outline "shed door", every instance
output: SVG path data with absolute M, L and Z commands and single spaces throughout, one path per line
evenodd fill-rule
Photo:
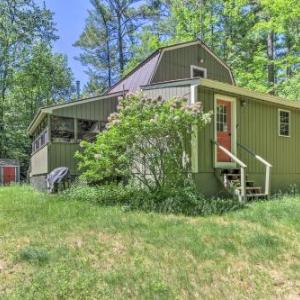
M 4 181 L 3 179 L 4 184 L 10 184 L 12 182 L 16 182 L 16 168 L 14 167 L 4 167 L 3 170 L 3 177 Z
M 227 149 L 231 152 L 232 150 L 232 114 L 232 102 L 219 99 L 217 99 L 216 115 L 217 121 L 216 119 L 217 135 L 217 140 L 219 144 Z M 220 162 L 231 162 L 231 158 L 218 148 L 217 153 L 217 161 Z

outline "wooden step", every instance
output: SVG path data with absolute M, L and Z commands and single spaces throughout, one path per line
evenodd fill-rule
M 221 174 L 223 175 L 227 174 L 225 175 L 230 174 L 240 174 L 240 169 L 221 169 Z
M 227 173 L 229 174 L 224 174 L 224 177 L 226 177 L 226 179 L 230 181 L 235 180 L 241 179 L 240 178 L 240 174 Z
M 264 193 L 260 193 L 258 194 L 246 194 L 246 197 L 248 200 L 259 199 L 267 198 L 268 196 L 268 195 Z
M 229 183 L 235 185 L 237 187 L 239 187 L 241 183 L 240 180 L 230 180 Z M 246 180 L 246 187 L 254 187 L 254 183 L 255 183 L 254 181 Z
M 246 192 L 246 195 L 251 194 L 256 194 L 254 195 L 261 194 L 261 189 L 263 188 L 259 187 L 247 187 L 245 188 Z M 241 191 L 241 187 L 238 187 L 237 190 L 240 191 Z

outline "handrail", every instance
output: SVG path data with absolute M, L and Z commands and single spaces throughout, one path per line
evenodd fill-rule
M 251 150 L 247 147 L 239 143 L 237 143 L 237 145 L 250 154 L 256 159 L 265 165 L 266 169 L 265 182 L 265 194 L 268 195 L 269 195 L 270 183 L 270 170 L 272 167 L 272 165 L 260 156 L 256 154 Z
M 256 154 L 250 149 L 244 145 L 243 145 L 239 143 L 237 143 L 237 145 L 253 156 L 255 158 L 260 161 L 267 166 L 272 167 L 272 165 L 260 156 Z
M 245 170 L 247 167 L 247 165 L 240 160 L 232 153 L 227 149 L 221 145 L 216 141 L 212 140 L 212 144 L 213 143 L 221 150 L 226 154 L 238 164 L 239 164 L 241 173 L 240 174 L 241 193 L 241 199 L 243 202 L 246 198 L 246 179 Z
M 246 167 L 248 166 L 239 159 L 232 153 L 227 149 L 221 145 L 216 141 L 212 140 L 212 143 L 216 144 L 218 147 L 219 148 L 231 158 L 242 167 L 244 168 L 248 168 Z

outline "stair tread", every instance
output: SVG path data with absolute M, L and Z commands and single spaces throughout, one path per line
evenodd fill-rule
M 246 190 L 250 190 L 253 189 L 257 190 L 258 189 L 262 189 L 262 187 L 257 186 L 255 187 L 245 187 Z M 237 189 L 241 189 L 241 187 L 237 187 Z
M 227 173 L 222 175 L 227 176 L 236 176 L 240 177 L 241 175 L 240 174 L 232 173 Z
M 250 180 L 246 180 L 246 183 L 254 183 L 254 181 Z M 230 180 L 231 182 L 235 182 L 240 183 L 240 180 Z
M 240 175 L 240 170 L 234 171 L 236 170 L 227 170 L 229 171 L 224 171 L 221 173 L 225 175 L 229 174 L 233 174 Z
M 258 194 L 247 194 L 244 196 L 249 197 L 267 197 L 268 195 L 264 193 L 260 193 Z

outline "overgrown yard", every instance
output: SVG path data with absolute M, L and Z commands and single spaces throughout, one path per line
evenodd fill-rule
M 194 218 L 170 215 L 149 214 L 138 212 L 129 212 L 119 207 L 100 207 L 87 202 L 65 201 L 56 196 L 43 195 L 26 186 L 18 187 L 0 188 L 0 299 L 124 299 L 128 298 L 145 299 L 204 299 L 254 299 L 269 298 L 300 299 L 300 198 L 287 198 L 266 202 L 255 203 L 242 210 L 221 216 L 201 217 Z

